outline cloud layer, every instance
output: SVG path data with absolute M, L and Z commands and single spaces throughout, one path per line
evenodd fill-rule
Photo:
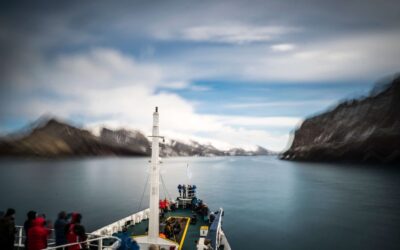
M 242 44 L 258 42 L 266 42 L 288 33 L 292 30 L 291 28 L 274 26 L 252 26 L 229 24 L 231 25 L 217 26 L 201 26 L 189 27 L 177 32 L 165 33 L 161 34 L 158 38 L 172 40 L 185 40 L 198 42 Z
M 159 106 L 162 114 L 162 126 L 167 135 L 182 138 L 195 138 L 224 146 L 231 145 L 248 146 L 256 144 L 277 150 L 286 146 L 289 133 L 307 115 L 330 105 L 340 98 L 330 96 L 324 85 L 335 84 L 338 95 L 347 96 L 351 90 L 342 87 L 356 83 L 359 89 L 376 79 L 400 70 L 400 4 L 396 1 L 316 1 L 312 0 L 288 1 L 233 1 L 200 1 L 194 2 L 168 1 L 145 2 L 120 0 L 117 4 L 106 1 L 87 2 L 75 1 L 61 2 L 45 1 L 22 3 L 1 3 L 0 10 L 0 127 L 3 131 L 15 129 L 45 113 L 51 113 L 87 125 L 108 124 L 114 126 L 128 126 L 148 131 L 154 106 Z M 311 85 L 321 92 L 317 100 L 308 100 Z M 286 85 L 303 86 L 295 95 L 288 94 Z M 252 91 L 259 86 L 279 86 L 270 91 Z M 267 112 L 278 108 L 281 114 L 270 116 Z M 290 115 L 294 109 L 303 116 Z M 206 86 L 201 82 L 216 82 Z
M 247 148 L 256 145 L 266 145 L 275 150 L 282 149 L 286 143 L 286 137 L 281 135 L 276 136 L 261 129 L 281 127 L 290 128 L 298 123 L 300 119 L 281 117 L 262 118 L 258 117 L 222 116 L 197 114 L 192 103 L 175 94 L 167 92 L 155 92 L 159 88 L 169 88 L 169 82 L 165 80 L 165 73 L 161 66 L 137 63 L 133 58 L 128 57 L 113 49 L 97 48 L 85 53 L 72 54 L 59 56 L 53 61 L 36 66 L 35 71 L 18 77 L 21 84 L 29 80 L 31 84 L 15 89 L 20 96 L 29 94 L 29 97 L 11 104 L 7 110 L 7 116 L 22 116 L 33 120 L 43 114 L 52 114 L 62 117 L 79 117 L 91 128 L 102 125 L 115 128 L 120 127 L 135 128 L 150 133 L 152 114 L 155 106 L 160 106 L 162 131 L 168 136 L 184 140 L 194 139 L 211 143 L 223 148 L 235 146 L 243 146 Z M 185 88 L 190 87 L 185 84 L 178 85 L 172 81 L 172 88 Z

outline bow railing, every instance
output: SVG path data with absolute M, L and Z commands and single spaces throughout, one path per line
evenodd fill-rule
M 50 229 L 51 231 L 50 237 L 48 238 L 46 250 L 67 250 L 69 247 L 78 245 L 85 246 L 90 249 L 102 250 L 106 250 L 117 249 L 120 244 L 120 239 L 117 237 L 106 235 L 100 235 L 87 233 L 87 240 L 80 242 L 73 243 L 56 246 L 54 236 L 53 238 L 54 233 L 54 229 Z M 16 230 L 17 230 L 16 234 L 15 243 L 14 245 L 16 249 L 25 249 L 25 241 L 26 237 L 23 226 L 16 226 Z

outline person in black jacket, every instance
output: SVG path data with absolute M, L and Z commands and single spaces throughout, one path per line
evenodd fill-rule
M 33 221 L 36 219 L 37 215 L 38 214 L 34 211 L 29 211 L 27 214 L 27 219 L 24 223 L 24 227 L 25 235 L 25 237 L 26 235 L 24 244 L 27 248 L 28 244 L 28 232 L 29 230 L 32 226 Z
M 13 250 L 14 248 L 15 235 L 16 231 L 15 226 L 15 210 L 11 208 L 9 208 L 5 214 L 0 220 L 0 249 L 9 250 Z
M 182 186 L 180 183 L 177 188 L 178 188 L 179 193 L 179 197 L 182 197 Z
M 182 187 L 183 197 L 184 198 L 186 198 L 186 187 L 185 183 Z

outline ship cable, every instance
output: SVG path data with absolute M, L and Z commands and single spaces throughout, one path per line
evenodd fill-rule
M 143 192 L 141 198 L 137 211 L 140 211 L 141 206 L 144 196 L 144 195 L 146 191 L 149 179 L 149 172 L 147 175 L 146 183 L 145 183 Z
M 172 200 L 170 195 L 166 187 L 162 174 L 160 174 L 161 180 L 163 186 L 164 192 L 164 196 L 166 195 L 169 200 Z

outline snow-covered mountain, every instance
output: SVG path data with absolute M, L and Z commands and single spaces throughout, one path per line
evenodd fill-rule
M 53 118 L 49 118 L 45 119 L 41 118 L 40 122 L 36 122 L 29 126 L 30 129 L 4 137 L 0 141 L 0 155 L 7 156 L 29 156 L 48 157 L 71 156 L 108 155 L 121 155 L 144 156 L 150 155 L 151 152 L 150 141 L 144 134 L 137 130 L 133 130 L 121 129 L 113 130 L 106 128 L 101 128 L 100 133 L 96 135 L 89 131 L 69 124 Z M 216 148 L 210 144 L 204 144 L 194 141 L 188 143 L 172 139 L 161 143 L 161 156 L 237 156 L 260 155 L 268 155 L 273 153 L 261 147 L 257 147 L 256 151 L 248 151 L 238 148 L 227 150 L 221 150 Z

